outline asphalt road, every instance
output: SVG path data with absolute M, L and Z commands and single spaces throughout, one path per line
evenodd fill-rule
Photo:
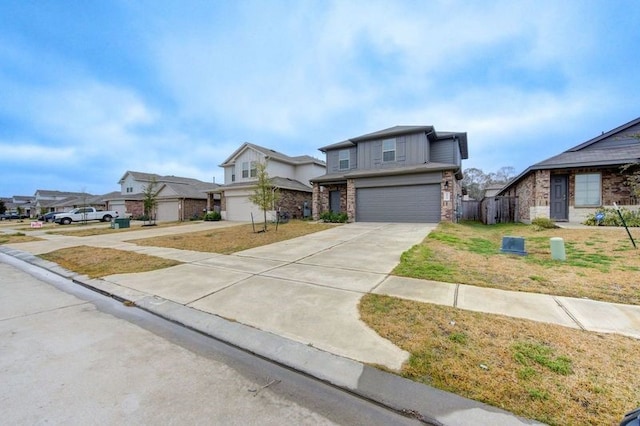
M 371 425 L 406 425 L 419 423 L 309 377 L 299 374 L 133 307 L 129 307 L 34 267 L 33 276 L 0 262 L 0 417 L 4 424 L 144 424 L 294 425 L 312 424 Z

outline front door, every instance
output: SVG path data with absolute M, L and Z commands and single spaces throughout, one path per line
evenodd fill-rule
M 330 191 L 329 208 L 332 213 L 340 213 L 341 211 L 341 193 L 338 189 L 338 191 Z
M 550 202 L 550 218 L 557 221 L 564 221 L 568 220 L 568 199 L 567 195 L 568 189 L 568 175 L 551 175 Z

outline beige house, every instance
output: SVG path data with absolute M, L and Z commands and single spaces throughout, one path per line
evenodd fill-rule
M 250 221 L 262 217 L 263 212 L 249 200 L 257 181 L 257 163 L 266 163 L 266 171 L 270 178 L 273 189 L 279 192 L 279 201 L 268 213 L 270 220 L 276 219 L 276 212 L 285 213 L 294 218 L 299 218 L 311 215 L 312 188 L 310 183 L 310 179 L 325 172 L 326 168 L 323 161 L 306 155 L 293 157 L 252 143 L 244 143 L 219 166 L 224 168 L 224 185 L 210 192 L 210 205 L 213 196 L 220 195 L 220 211 L 223 219 L 237 221 Z

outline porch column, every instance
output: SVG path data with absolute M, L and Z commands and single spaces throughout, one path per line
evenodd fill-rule
M 350 222 L 354 222 L 356 217 L 356 192 L 355 183 L 354 179 L 347 179 L 347 190 L 346 205 L 348 220 Z
M 312 207 L 312 216 L 313 220 L 319 220 L 320 208 L 320 186 L 319 184 L 314 182 L 313 185 L 311 209 Z

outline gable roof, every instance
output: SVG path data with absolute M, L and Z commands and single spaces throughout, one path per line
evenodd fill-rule
M 570 168 L 594 167 L 619 166 L 640 161 L 640 139 L 629 134 L 635 127 L 640 125 L 640 117 L 633 120 L 569 149 L 559 154 L 546 159 L 529 167 L 508 183 L 500 192 L 514 185 L 531 172 L 537 170 L 561 169 Z M 598 146 L 599 142 L 614 141 L 610 146 Z
M 272 158 L 281 162 L 293 165 L 314 164 L 322 166 L 326 165 L 324 161 L 315 158 L 308 155 L 296 156 L 292 157 L 274 150 L 251 143 L 245 142 L 228 157 L 219 167 L 223 167 L 234 164 L 237 157 L 248 149 L 254 150 L 264 155 L 267 159 Z
M 202 184 L 193 184 L 174 182 L 166 182 L 161 185 L 157 192 L 160 194 L 165 187 L 170 189 L 177 195 L 167 195 L 168 198 L 176 197 L 194 199 L 207 199 L 206 193 L 219 187 L 221 185 L 199 182 Z
M 433 126 L 405 125 L 398 125 L 392 127 L 349 139 L 345 141 L 340 142 L 319 148 L 320 151 L 325 152 L 329 150 L 352 147 L 357 145 L 357 143 L 371 140 L 395 137 L 409 134 L 420 133 L 425 133 L 430 140 L 442 140 L 455 138 L 459 141 L 462 159 L 468 159 L 467 133 L 463 132 L 437 132 Z
M 212 184 L 216 188 L 219 184 L 204 182 L 197 179 L 170 175 L 164 176 L 153 173 L 148 173 L 132 171 L 126 171 L 118 183 L 122 183 L 127 175 L 131 175 L 135 180 L 145 182 L 150 182 L 154 180 L 159 184 L 172 183 L 191 185 L 198 187 L 202 187 L 205 189 L 209 189 Z

